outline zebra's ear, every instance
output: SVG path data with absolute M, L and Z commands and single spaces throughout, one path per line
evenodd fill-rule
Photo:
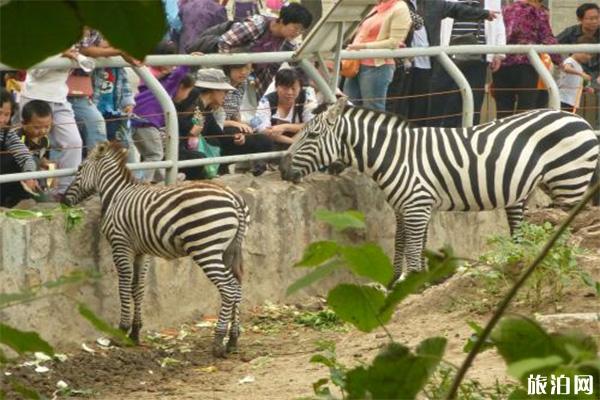
M 101 142 L 99 143 L 98 143 L 95 149 L 95 151 L 96 157 L 100 158 L 106 154 L 110 147 L 108 142 Z
M 332 124 L 340 117 L 347 103 L 347 97 L 343 96 L 342 96 L 327 110 L 327 114 L 326 117 L 328 122 Z

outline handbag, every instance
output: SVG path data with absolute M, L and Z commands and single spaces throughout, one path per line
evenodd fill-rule
M 469 33 L 452 37 L 449 44 L 450 46 L 465 45 L 479 45 L 479 35 L 481 31 L 481 27 L 482 23 L 479 20 L 477 31 L 474 33 Z M 453 54 L 452 58 L 456 64 L 462 64 L 474 62 L 482 60 L 482 54 Z
M 91 78 L 89 75 L 78 75 L 73 73 L 68 76 L 67 82 L 66 82 L 69 90 L 68 92 L 68 96 L 88 97 L 92 97 L 93 93 L 93 90 Z
M 340 73 L 343 77 L 348 78 L 353 78 L 358 75 L 360 68 L 360 59 L 345 59 L 341 60 L 341 64 Z
M 212 145 L 207 141 L 205 137 L 201 135 L 198 138 L 198 144 L 197 149 L 199 152 L 204 154 L 207 158 L 218 157 L 221 155 L 221 150 L 219 146 Z M 218 175 L 219 167 L 219 163 L 213 164 L 204 165 L 205 174 L 208 179 L 212 179 Z

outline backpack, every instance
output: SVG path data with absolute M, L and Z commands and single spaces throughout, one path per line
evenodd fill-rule
M 228 31 L 229 31 L 234 23 L 234 21 L 227 21 L 216 25 L 206 30 L 198 36 L 194 42 L 186 48 L 186 53 L 199 52 L 206 54 L 217 53 L 218 51 L 218 43 L 221 36 Z
M 302 122 L 302 118 L 304 109 L 304 104 L 306 100 L 306 91 L 303 87 L 301 91 L 296 101 L 296 102 L 291 123 L 297 123 L 298 120 Z M 277 109 L 278 99 L 277 92 L 273 92 L 265 96 L 269 102 L 269 104 L 271 111 L 271 115 L 275 114 Z

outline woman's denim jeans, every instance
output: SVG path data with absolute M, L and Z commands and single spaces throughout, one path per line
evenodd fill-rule
M 379 111 L 385 111 L 386 96 L 388 87 L 392 80 L 395 68 L 394 64 L 386 64 L 378 67 L 361 65 L 359 72 L 355 78 L 346 79 L 344 86 L 344 92 L 354 104 L 363 106 L 367 108 Z

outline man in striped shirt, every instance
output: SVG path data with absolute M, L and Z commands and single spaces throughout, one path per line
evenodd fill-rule
M 442 21 L 440 33 L 440 46 L 446 46 L 455 44 L 472 44 L 470 43 L 461 43 L 461 38 L 464 39 L 468 34 L 469 39 L 479 45 L 506 45 L 505 27 L 501 12 L 501 0 L 449 0 L 468 6 L 481 9 L 489 10 L 492 17 L 485 20 L 454 19 L 448 18 Z M 431 121 L 430 126 L 456 127 L 462 126 L 462 98 L 454 81 L 441 66 L 437 65 L 433 72 L 431 93 L 454 91 L 454 92 L 441 95 L 432 95 L 430 103 L 430 113 Z M 473 89 L 474 105 L 474 125 L 479 123 L 488 68 L 493 72 L 498 70 L 504 55 L 486 54 L 463 57 L 454 57 L 454 61 L 461 71 Z
M 235 23 L 230 30 L 225 33 L 219 38 L 218 47 L 219 53 L 230 53 L 241 48 L 248 52 L 254 53 L 261 52 L 290 51 L 295 50 L 294 40 L 304 32 L 312 24 L 312 17 L 309 11 L 298 3 L 292 3 L 281 9 L 279 18 L 268 17 L 263 15 L 255 15 L 242 22 Z M 277 63 L 255 63 L 253 69 L 256 77 L 257 91 L 257 97 L 261 98 L 281 65 Z
M 8 125 L 13 106 L 12 96 L 3 88 L 0 92 L 0 107 L 5 108 L 8 103 L 11 110 L 7 119 L 4 112 L 0 113 L 0 174 L 6 174 L 36 171 L 37 167 L 35 160 L 27 146 L 21 140 L 21 133 L 26 130 L 38 132 L 43 129 L 47 135 L 52 123 L 52 112 L 49 105 L 43 101 L 33 100 L 25 105 L 23 111 L 23 122 L 24 128 L 9 130 Z M 31 197 L 19 182 L 8 182 L 0 185 L 0 207 L 12 207 L 22 200 Z M 35 192 L 40 190 L 38 181 L 33 179 L 23 181 L 23 185 L 31 191 Z M 36 118 L 25 118 L 30 114 Z

